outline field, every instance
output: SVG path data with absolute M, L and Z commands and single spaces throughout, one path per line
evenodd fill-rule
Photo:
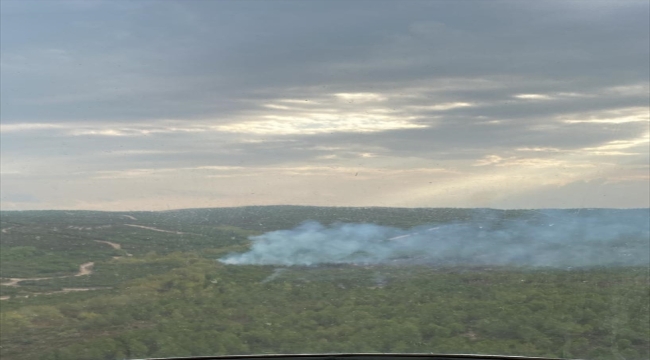
M 488 216 L 501 229 L 511 222 L 535 218 L 537 211 L 499 211 L 495 210 L 297 207 L 289 206 L 142 212 L 43 211 L 2 212 L 0 246 L 0 359 L 113 359 L 202 355 L 268 353 L 362 352 L 480 353 L 598 359 L 650 359 L 650 279 L 643 252 L 648 240 L 645 227 L 638 233 L 623 233 L 614 239 L 612 251 L 601 256 L 629 256 L 630 261 L 606 266 L 569 267 L 508 264 L 453 262 L 411 262 L 409 256 L 391 262 L 354 260 L 310 265 L 234 264 L 216 261 L 226 256 L 254 250 L 250 237 L 293 228 L 310 219 L 327 227 L 335 223 L 372 224 L 404 230 L 461 223 Z M 612 211 L 598 210 L 608 217 L 647 218 L 648 209 Z M 356 251 L 354 259 L 370 259 L 364 251 Z

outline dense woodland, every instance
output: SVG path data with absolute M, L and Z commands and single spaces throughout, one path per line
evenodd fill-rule
M 268 353 L 352 352 L 477 353 L 597 359 L 650 359 L 650 288 L 648 267 L 599 267 L 566 269 L 483 266 L 389 265 L 327 265 L 300 267 L 225 265 L 215 260 L 229 253 L 246 251 L 250 245 L 249 237 L 266 231 L 291 228 L 306 220 L 374 223 L 406 228 L 418 225 L 466 221 L 486 213 L 504 220 L 533 216 L 535 211 L 499 211 L 491 210 L 285 207 L 256 207 L 248 208 L 119 213 L 46 211 L 1 213 L 0 269 L 2 278 L 0 310 L 0 359 L 118 359 L 196 355 Z M 79 266 L 92 262 L 92 273 L 78 276 Z M 11 278 L 32 279 L 9 285 Z

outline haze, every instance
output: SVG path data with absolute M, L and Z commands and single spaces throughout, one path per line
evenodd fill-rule
M 649 176 L 650 9 L 648 1 L 559 1 L 537 2 L 465 1 L 304 1 L 1 1 L 1 203 L 2 210 L 47 209 L 158 210 L 177 208 L 281 204 L 352 206 L 540 208 L 650 207 Z

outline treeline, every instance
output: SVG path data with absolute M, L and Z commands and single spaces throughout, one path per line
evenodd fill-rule
M 649 290 L 647 269 L 533 270 L 493 268 L 361 267 L 278 268 L 247 266 L 225 266 L 197 255 L 170 254 L 185 265 L 162 274 L 131 280 L 100 296 L 85 294 L 52 295 L 48 298 L 24 299 L 21 304 L 3 307 L 0 319 L 2 332 L 0 352 L 1 359 L 110 359 L 227 354 L 337 352 L 404 352 L 477 353 L 600 359 L 647 359 L 650 335 L 648 310 Z
M 326 224 L 337 222 L 370 223 L 405 228 L 426 224 L 436 224 L 471 221 L 479 219 L 500 219 L 504 221 L 519 219 L 528 219 L 540 216 L 556 216 L 561 217 L 567 214 L 601 214 L 609 216 L 649 216 L 650 209 L 608 209 L 514 210 L 452 208 L 405 208 L 383 207 L 329 207 L 307 206 L 248 206 L 246 207 L 190 209 L 156 212 L 147 211 L 137 212 L 62 211 L 1 211 L 0 216 L 3 227 L 39 224 L 57 224 L 62 225 L 101 226 L 111 225 L 115 226 L 127 223 L 162 227 L 170 230 L 192 232 L 205 234 L 217 226 L 224 227 L 229 226 L 252 231 L 268 231 L 291 228 L 307 220 L 317 221 Z

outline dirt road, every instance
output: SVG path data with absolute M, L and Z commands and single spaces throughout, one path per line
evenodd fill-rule
M 116 243 L 108 241 L 98 240 L 94 240 L 95 242 L 107 244 L 115 249 L 120 250 L 121 248 L 121 244 Z
M 76 276 L 81 276 L 88 275 L 92 274 L 93 270 L 94 262 L 88 262 L 81 265 L 80 264 L 79 272 L 73 276 L 78 277 Z
M 25 281 L 35 281 L 62 278 L 85 276 L 93 273 L 94 262 L 87 262 L 80 265 L 77 274 L 51 277 L 25 278 L 8 278 L 9 281 L 0 284 L 6 286 L 20 287 L 20 282 Z M 83 291 L 106 289 L 107 288 L 88 287 L 90 288 L 63 288 L 62 290 L 58 291 L 42 293 L 33 293 L 34 296 L 41 294 L 46 295 L 58 293 L 63 293 Z M 121 250 L 121 244 L 108 241 L 98 240 L 93 241 L 106 244 L 117 250 Z M 0 300 L 7 300 L 11 298 L 10 296 L 1 296 Z M 2 233 L 6 233 L 8 229 L 2 229 Z M 29 297 L 29 295 L 23 295 L 19 297 Z M 128 256 L 133 256 L 129 253 L 124 253 Z M 113 257 L 117 259 L 121 257 Z
M 149 230 L 167 233 L 177 234 L 180 235 L 185 234 L 187 233 L 176 231 L 172 231 L 145 226 L 140 225 L 128 224 L 124 224 L 127 226 L 140 228 Z
M 9 278 L 9 281 L 4 283 L 0 283 L 0 285 L 9 286 L 20 286 L 19 283 L 23 281 L 34 281 L 61 278 L 73 277 L 89 275 L 93 273 L 92 269 L 94 265 L 94 262 L 87 262 L 79 266 L 79 270 L 76 274 L 72 275 L 68 275 L 51 277 L 29 278 Z
M 113 249 L 120 250 L 122 249 L 120 244 L 108 241 L 100 240 L 93 240 L 98 243 L 103 243 L 108 245 L 112 247 Z M 125 252 L 125 256 L 129 257 L 133 256 L 131 253 Z M 113 259 L 117 259 L 121 258 L 121 256 L 114 256 Z

